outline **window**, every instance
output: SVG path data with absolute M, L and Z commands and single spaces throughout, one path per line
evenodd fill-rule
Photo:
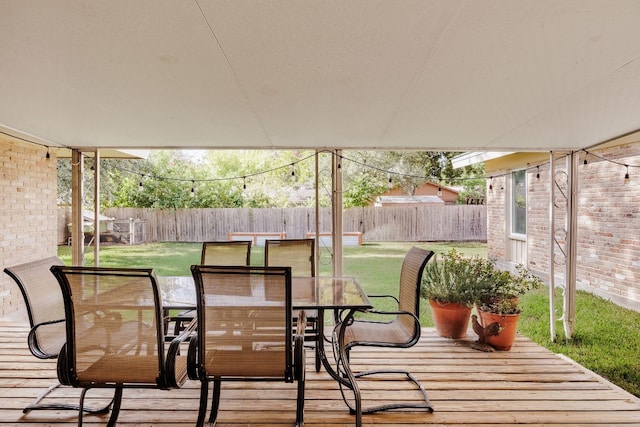
M 519 170 L 511 172 L 511 233 L 514 234 L 526 235 L 526 170 Z

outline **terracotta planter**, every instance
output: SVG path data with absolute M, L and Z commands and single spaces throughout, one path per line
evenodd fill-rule
M 498 336 L 491 336 L 486 338 L 486 343 L 490 345 L 497 350 L 506 351 L 510 350 L 516 338 L 518 322 L 520 314 L 508 314 L 504 315 L 487 312 L 478 309 L 478 312 L 482 326 L 485 327 L 497 321 L 500 325 L 500 332 Z
M 467 333 L 471 311 L 471 307 L 457 303 L 446 303 L 444 304 L 431 300 L 429 301 L 431 308 L 436 330 L 439 336 L 449 338 L 464 338 Z

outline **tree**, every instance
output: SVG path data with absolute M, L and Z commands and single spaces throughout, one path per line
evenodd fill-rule
M 164 150 L 153 152 L 147 160 L 101 159 L 101 208 L 116 206 L 156 208 L 290 207 L 295 206 L 313 206 L 315 202 L 315 171 L 314 152 L 309 150 L 218 150 L 193 152 Z M 343 177 L 343 199 L 345 207 L 368 206 L 380 195 L 392 187 L 400 187 L 408 194 L 414 194 L 416 188 L 428 181 L 449 185 L 465 184 L 464 197 L 484 197 L 484 170 L 482 165 L 471 166 L 458 170 L 452 169 L 451 159 L 455 153 L 418 151 L 345 151 L 339 161 Z M 326 152 L 319 154 L 319 206 L 329 206 L 331 198 L 331 168 L 332 156 Z M 60 160 L 58 172 L 59 180 L 59 200 L 70 203 L 70 161 Z M 87 158 L 85 162 L 85 202 L 89 205 L 93 204 L 93 158 Z

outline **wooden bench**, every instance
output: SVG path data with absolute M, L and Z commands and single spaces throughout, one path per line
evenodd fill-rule
M 343 246 L 362 246 L 362 232 L 343 232 Z M 324 232 L 319 234 L 320 244 L 322 246 L 327 246 L 327 247 L 332 245 L 332 234 L 328 232 Z M 307 233 L 306 236 L 308 238 L 315 238 L 316 234 L 314 233 Z
M 286 232 L 228 232 L 228 240 L 237 241 L 251 241 L 253 246 L 265 246 L 265 240 L 272 239 L 286 239 Z

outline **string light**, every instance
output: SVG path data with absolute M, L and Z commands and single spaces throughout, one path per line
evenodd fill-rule
M 195 181 L 192 181 L 192 185 L 190 195 L 191 198 L 195 197 L 195 191 L 194 187 L 195 185 Z
M 295 164 L 316 156 L 314 154 L 288 164 L 257 172 L 249 175 L 241 176 L 218 178 L 201 179 L 197 180 L 185 178 L 176 178 L 156 176 L 153 178 L 159 180 L 192 181 L 192 194 L 195 194 L 195 182 L 206 182 L 227 181 L 243 178 L 243 189 L 246 189 L 246 178 L 264 174 L 286 167 L 291 167 L 291 176 L 295 177 Z M 341 163 L 343 159 L 353 162 L 367 168 L 379 171 L 388 175 L 388 180 L 389 188 L 393 187 L 393 174 L 401 175 L 403 177 L 421 179 L 428 181 L 433 181 L 438 180 L 439 194 L 442 190 L 442 185 L 441 178 L 430 177 L 422 175 L 418 175 L 406 174 L 394 172 L 368 164 L 364 162 L 351 159 L 341 156 L 337 156 L 340 160 L 336 167 L 341 168 Z M 587 165 L 587 157 L 589 154 L 604 161 L 625 166 L 626 170 L 625 177 L 625 182 L 630 179 L 629 168 L 640 167 L 640 165 L 629 165 L 613 160 L 604 158 L 592 153 L 582 150 L 586 153 L 583 162 Z M 503 177 L 509 175 L 509 171 L 505 173 L 488 177 L 480 177 L 450 178 L 451 181 L 461 182 L 478 179 L 489 179 L 489 190 L 493 190 L 493 177 Z M 142 191 L 144 187 L 143 181 L 146 176 L 137 172 L 123 168 L 117 168 L 133 174 L 138 174 L 142 177 L 139 182 L 139 190 Z M 536 165 L 536 178 L 540 179 L 540 165 Z M 530 170 L 534 167 L 528 164 L 526 169 Z M 501 185 L 500 189 L 504 190 L 504 185 Z
M 588 164 L 587 157 L 589 153 L 585 150 L 585 154 L 583 162 L 583 165 L 587 165 Z
M 47 151 L 45 157 L 46 159 L 50 159 L 50 154 L 49 147 L 47 147 Z
M 244 176 L 243 179 L 243 190 L 246 190 L 247 186 L 246 185 L 246 176 Z
M 438 185 L 437 195 L 438 197 L 442 196 L 442 190 L 440 181 L 439 180 Z

